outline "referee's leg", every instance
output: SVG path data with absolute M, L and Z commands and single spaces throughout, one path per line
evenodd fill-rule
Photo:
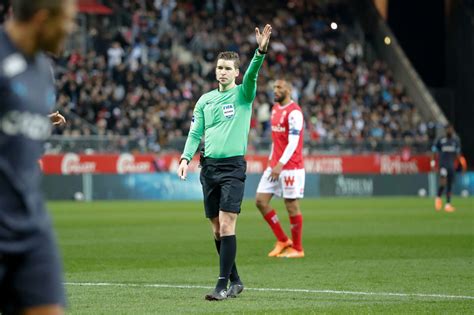
M 219 217 L 218 216 L 210 219 L 213 231 L 215 244 L 218 255 L 220 255 L 221 243 L 220 225 L 219 221 Z M 236 265 L 235 261 L 234 263 L 230 273 L 229 279 L 231 283 L 240 283 L 240 279 Z
M 235 228 L 237 220 L 238 215 L 237 213 L 227 212 L 224 210 L 219 211 L 219 225 L 220 229 L 219 231 L 221 244 L 220 245 L 220 272 L 218 281 L 216 285 L 216 291 L 219 291 L 223 289 L 227 289 L 227 286 L 232 269 L 235 263 L 236 251 L 237 247 L 236 243 Z

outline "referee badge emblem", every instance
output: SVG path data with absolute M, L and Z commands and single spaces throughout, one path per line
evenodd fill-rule
M 235 114 L 234 105 L 232 104 L 225 104 L 221 106 L 223 107 L 222 108 L 224 116 L 229 119 L 232 118 Z

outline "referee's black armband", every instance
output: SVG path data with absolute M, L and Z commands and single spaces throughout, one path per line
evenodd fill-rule
M 183 157 L 183 158 L 180 159 L 179 163 L 180 165 L 182 161 L 185 160 L 189 166 L 190 161 L 187 159 Z

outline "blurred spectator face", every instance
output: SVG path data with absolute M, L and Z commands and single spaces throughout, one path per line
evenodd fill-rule
M 274 101 L 281 104 L 285 101 L 285 99 L 289 98 L 291 94 L 291 89 L 289 83 L 284 80 L 276 80 L 274 86 Z
M 75 18 L 77 10 L 76 1 L 74 0 L 69 0 L 65 1 L 61 1 L 60 9 L 56 12 L 44 10 L 41 10 L 31 19 L 37 23 L 37 36 L 40 49 L 55 54 L 59 54 L 63 48 L 64 42 L 68 35 L 74 31 L 75 27 Z
M 236 77 L 239 75 L 239 70 L 235 68 L 235 62 L 232 60 L 228 60 L 220 59 L 217 61 L 216 72 L 216 78 L 219 83 L 224 86 L 227 86 L 235 82 Z
M 446 128 L 446 135 L 449 139 L 450 138 L 453 136 L 454 132 L 454 128 L 450 125 L 449 124 Z

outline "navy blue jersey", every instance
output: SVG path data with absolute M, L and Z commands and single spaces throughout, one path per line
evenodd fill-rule
M 39 53 L 32 57 L 25 57 L 11 42 L 4 30 L 0 28 L 0 252 L 21 250 L 27 246 L 34 246 L 28 238 L 28 234 L 49 228 L 49 219 L 44 207 L 44 202 L 40 188 L 41 178 L 41 171 L 37 162 L 43 153 L 44 141 L 50 136 L 52 125 L 47 115 L 52 111 L 55 104 L 55 91 L 51 65 L 45 54 Z
M 442 137 L 436 141 L 433 147 L 433 151 L 438 153 L 439 157 L 439 167 L 441 168 L 454 169 L 455 162 L 457 158 L 461 151 L 460 143 L 458 139 L 454 136 L 450 138 Z

